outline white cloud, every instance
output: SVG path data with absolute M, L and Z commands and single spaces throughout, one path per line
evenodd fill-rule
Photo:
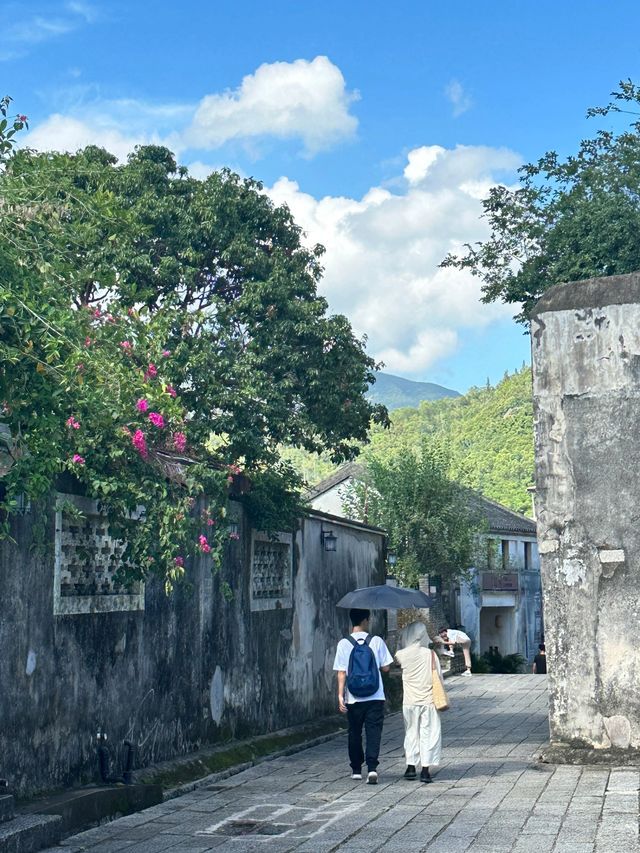
M 452 105 L 452 112 L 454 117 L 458 117 L 470 109 L 473 103 L 471 98 L 465 90 L 461 83 L 457 79 L 452 79 L 445 88 L 445 95 Z
M 118 146 L 113 151 L 121 160 L 137 143 L 162 142 L 178 154 L 188 149 L 214 150 L 233 140 L 241 140 L 247 148 L 267 136 L 283 139 L 298 138 L 303 142 L 305 154 L 309 156 L 355 134 L 358 120 L 348 112 L 357 94 L 347 91 L 341 71 L 325 57 L 320 56 L 311 61 L 278 62 L 260 66 L 255 73 L 244 78 L 239 88 L 232 92 L 207 95 L 198 104 L 180 103 L 155 104 L 133 99 L 85 99 L 92 89 L 88 85 L 67 87 L 59 92 L 56 103 L 63 99 L 72 106 L 65 115 L 60 111 L 50 116 L 28 136 L 27 143 L 33 147 L 72 151 L 90 143 L 108 147 L 108 141 Z
M 183 147 L 180 135 L 171 129 L 193 111 L 187 106 L 165 104 L 156 106 L 131 99 L 99 101 L 82 108 L 82 119 L 61 113 L 55 113 L 39 124 L 25 137 L 25 144 L 37 150 L 49 150 L 74 152 L 90 144 L 103 147 L 123 162 L 136 145 L 151 144 L 163 144 L 178 154 Z
M 422 376 L 432 365 L 455 350 L 466 329 L 482 328 L 513 313 L 505 306 L 480 304 L 480 282 L 466 271 L 439 268 L 439 263 L 449 251 L 460 251 L 465 243 L 485 239 L 488 233 L 479 199 L 499 176 L 516 168 L 521 160 L 508 149 L 459 146 L 453 150 L 430 146 L 409 151 L 405 172 L 406 188 L 401 193 L 374 186 L 361 200 L 329 196 L 318 199 L 301 191 L 296 183 L 282 177 L 268 192 L 277 203 L 287 202 L 310 243 L 320 242 L 326 246 L 325 275 L 320 287 L 333 310 L 349 316 L 357 332 L 369 336 L 369 349 L 392 372 Z
M 113 154 L 120 160 L 124 160 L 136 145 L 151 142 L 151 138 L 123 134 L 117 129 L 85 122 L 59 114 L 54 114 L 26 136 L 26 145 L 37 150 L 49 150 L 74 152 L 91 144 L 103 147 Z
M 341 71 L 325 56 L 319 56 L 311 61 L 300 59 L 290 63 L 282 62 L 261 65 L 253 74 L 245 76 L 237 90 L 205 96 L 198 106 L 191 127 L 187 132 L 187 138 L 194 147 L 212 149 L 236 139 L 249 139 L 269 135 L 280 139 L 301 138 L 309 155 L 325 149 L 339 141 L 354 137 L 358 121 L 349 111 L 351 104 L 358 97 L 356 93 L 348 91 Z

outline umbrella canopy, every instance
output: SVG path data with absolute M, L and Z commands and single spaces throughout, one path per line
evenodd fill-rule
M 433 606 L 434 600 L 420 590 L 395 587 L 384 585 L 380 585 L 355 590 L 346 594 L 336 605 L 341 608 L 384 609 L 427 608 Z

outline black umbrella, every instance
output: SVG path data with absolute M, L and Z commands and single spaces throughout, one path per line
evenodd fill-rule
M 420 590 L 403 588 L 384 585 L 380 585 L 355 590 L 346 594 L 336 605 L 341 608 L 386 609 L 427 608 L 432 607 L 435 601 Z

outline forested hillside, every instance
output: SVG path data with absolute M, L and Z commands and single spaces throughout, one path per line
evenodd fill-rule
M 529 368 L 524 369 L 504 378 L 496 387 L 474 388 L 462 397 L 421 403 L 417 409 L 400 409 L 392 413 L 392 428 L 386 431 L 374 429 L 372 436 L 372 449 L 378 453 L 400 447 L 418 447 L 423 436 L 430 435 L 447 442 L 451 452 L 454 476 L 464 483 L 513 509 L 530 514 L 531 502 L 527 489 L 533 479 L 533 446 L 531 372 Z
M 371 450 L 380 456 L 399 448 L 419 449 L 423 436 L 431 436 L 448 444 L 452 460 L 453 475 L 463 483 L 513 509 L 531 515 L 531 500 L 526 488 L 533 482 L 533 443 L 531 377 L 530 368 L 524 368 L 512 375 L 507 375 L 496 387 L 474 388 L 461 397 L 424 402 L 417 408 L 403 408 L 392 412 L 392 427 L 388 430 L 374 428 L 371 437 Z M 300 451 L 288 451 L 286 455 L 311 484 L 330 474 L 335 468 L 328 459 L 315 457 Z

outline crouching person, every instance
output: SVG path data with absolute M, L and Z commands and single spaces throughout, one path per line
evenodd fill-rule
M 428 768 L 441 763 L 441 727 L 440 716 L 434 705 L 433 692 L 434 677 L 441 678 L 441 668 L 437 656 L 429 647 L 429 638 L 426 627 L 422 622 L 413 622 L 402 631 L 400 638 L 400 648 L 396 653 L 396 659 L 402 670 L 403 694 L 403 713 L 405 729 L 404 747 L 407 767 L 404 775 L 405 779 L 416 779 L 416 765 L 421 764 L 420 782 L 428 783 L 433 782 Z

